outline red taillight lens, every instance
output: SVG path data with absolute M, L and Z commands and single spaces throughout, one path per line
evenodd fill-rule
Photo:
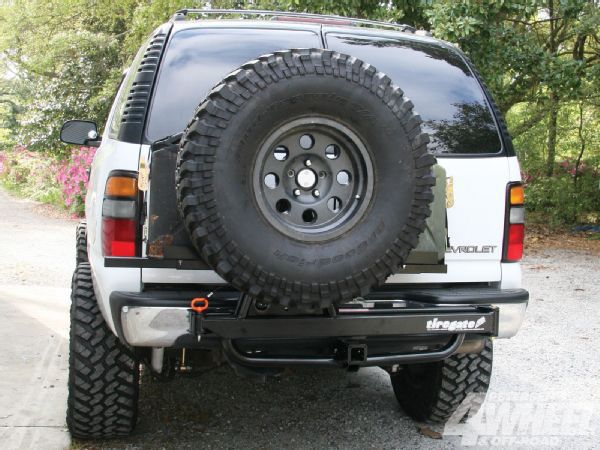
M 105 256 L 136 256 L 136 248 L 135 244 L 136 238 L 136 224 L 135 220 L 127 219 L 119 219 L 103 217 L 102 227 L 103 231 L 103 252 Z
M 522 259 L 524 243 L 524 218 L 525 214 L 524 207 L 524 192 L 522 183 L 512 183 L 508 185 L 507 200 L 506 230 L 503 262 L 516 262 Z
M 108 178 L 106 186 L 102 212 L 102 243 L 104 256 L 128 257 L 137 256 L 137 236 L 138 200 L 137 179 L 135 173 L 128 173 L 118 172 Z
M 508 243 L 507 243 L 505 260 L 512 262 L 518 261 L 522 258 L 523 254 L 524 232 L 524 224 L 510 224 L 508 231 Z

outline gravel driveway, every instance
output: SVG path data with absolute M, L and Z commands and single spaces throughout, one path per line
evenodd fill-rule
M 92 447 L 186 448 L 211 447 L 244 448 L 451 448 L 460 446 L 460 436 L 446 436 L 441 441 L 424 436 L 416 423 L 409 419 L 398 407 L 386 374 L 374 368 L 348 373 L 336 370 L 294 369 L 281 378 L 262 383 L 238 377 L 229 367 L 222 366 L 197 377 L 181 377 L 169 383 L 148 382 L 142 385 L 138 428 L 135 434 L 126 440 L 93 443 Z M 0 448 L 62 448 L 69 443 L 64 427 L 66 367 L 65 349 L 68 326 L 68 287 L 72 270 L 74 221 L 44 217 L 29 203 L 13 199 L 0 192 L 0 360 Z M 528 255 L 523 262 L 525 286 L 532 294 L 523 330 L 514 339 L 496 341 L 491 394 L 496 401 L 528 396 L 536 408 L 571 403 L 592 405 L 593 411 L 591 434 L 583 435 L 577 420 L 567 429 L 556 424 L 560 434 L 573 434 L 554 446 L 578 448 L 598 445 L 600 430 L 598 426 L 600 398 L 600 255 L 581 251 L 550 249 Z

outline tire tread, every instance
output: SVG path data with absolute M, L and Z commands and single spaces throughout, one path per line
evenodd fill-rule
M 139 386 L 139 364 L 132 350 L 122 344 L 108 327 L 101 314 L 94 293 L 90 265 L 86 263 L 79 263 L 73 277 L 71 315 L 67 416 L 67 426 L 73 437 L 82 439 L 115 437 L 129 435 L 136 424 Z
M 402 369 L 398 374 L 391 376 L 394 392 L 400 404 L 406 413 L 414 419 L 420 421 L 438 423 L 445 423 L 457 410 L 469 395 L 478 394 L 485 394 L 488 390 L 491 378 L 493 354 L 493 345 L 491 339 L 486 339 L 484 347 L 480 353 L 460 354 L 455 354 L 443 361 L 436 363 L 423 364 L 428 372 L 423 378 L 425 382 L 417 388 L 408 384 Z M 481 406 L 481 396 L 473 398 L 465 410 L 461 420 L 474 415 Z M 463 414 L 462 409 L 459 413 Z

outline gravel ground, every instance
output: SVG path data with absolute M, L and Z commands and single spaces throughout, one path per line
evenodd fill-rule
M 74 442 L 72 447 L 153 448 L 453 448 L 461 446 L 460 436 L 445 436 L 440 440 L 424 436 L 419 430 L 421 425 L 409 419 L 398 407 L 386 374 L 375 368 L 349 373 L 336 370 L 295 369 L 265 383 L 238 377 L 230 368 L 221 366 L 196 377 L 179 377 L 169 383 L 145 382 L 141 386 L 139 423 L 136 432 L 129 439 L 88 443 Z M 597 253 L 578 250 L 547 249 L 527 255 L 523 263 L 525 285 L 531 295 L 527 317 L 520 333 L 513 339 L 496 341 L 493 377 L 488 404 L 499 405 L 504 401 L 527 398 L 536 409 L 532 417 L 542 417 L 561 434 L 573 434 L 558 441 L 542 441 L 556 448 L 596 447 L 600 441 L 600 361 L 598 357 L 600 346 L 600 259 Z M 1 220 L 0 287 L 23 286 L 68 286 L 72 265 L 63 255 L 72 253 L 74 226 L 72 222 L 32 214 L 30 204 L 10 199 L 0 192 L 0 214 L 15 216 L 9 221 Z M 593 414 L 591 431 L 581 430 L 581 410 L 566 415 L 576 419 L 566 425 L 561 422 L 561 412 L 567 402 L 570 406 L 591 405 Z M 59 383 L 66 383 L 66 377 L 63 371 Z M 0 448 L 3 439 L 0 416 Z M 28 328 L 20 331 L 25 335 L 33 332 Z M 442 432 L 441 427 L 431 427 L 435 431 Z M 54 401 L 65 401 L 59 395 Z

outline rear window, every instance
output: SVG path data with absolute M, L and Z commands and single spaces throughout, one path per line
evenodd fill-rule
M 479 83 L 461 57 L 450 49 L 434 44 L 398 39 L 358 35 L 348 35 L 330 32 L 326 34 L 327 47 L 333 50 L 352 55 L 371 64 L 391 78 L 414 103 L 416 112 L 420 114 L 424 122 L 423 130 L 430 134 L 429 151 L 437 155 L 470 154 L 493 154 L 501 151 L 501 143 L 498 130 L 485 96 Z
M 320 37 L 313 32 L 297 30 L 255 29 L 244 28 L 236 29 L 205 29 L 185 29 L 174 34 L 169 43 L 162 63 L 149 116 L 146 134 L 148 140 L 153 141 L 183 131 L 198 105 L 221 79 L 244 63 L 261 55 L 284 49 L 295 48 L 322 47 Z

